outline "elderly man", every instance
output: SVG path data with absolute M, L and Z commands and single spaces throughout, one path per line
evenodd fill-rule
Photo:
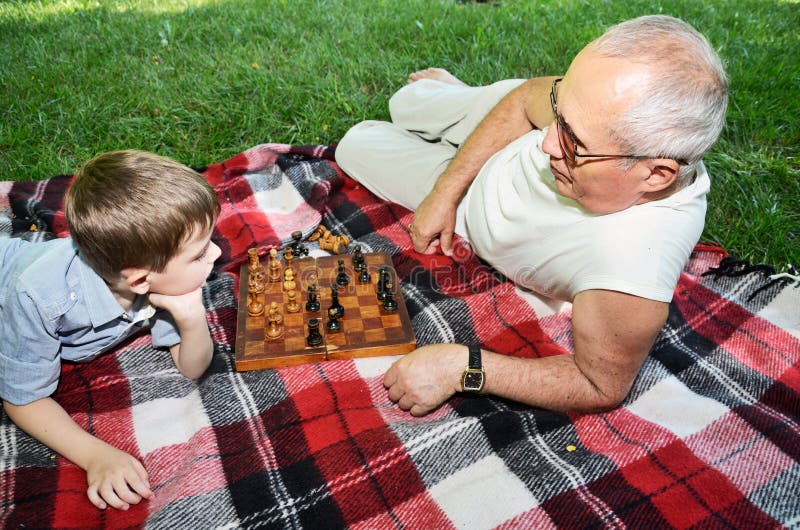
M 572 302 L 574 355 L 529 359 L 496 354 L 470 345 L 439 344 L 422 347 L 394 363 L 383 378 L 390 398 L 413 415 L 424 415 L 459 391 L 486 393 L 545 408 L 563 411 L 600 411 L 615 407 L 624 399 L 666 318 L 676 281 L 703 229 L 709 178 L 701 160 L 722 130 L 727 102 L 727 79 L 719 58 L 702 35 L 682 21 L 666 16 L 645 16 L 618 24 L 584 48 L 575 58 L 564 76 L 502 81 L 486 87 L 469 87 L 442 69 L 429 69 L 412 74 L 407 85 L 390 100 L 392 123 L 367 121 L 350 129 L 337 148 L 336 158 L 343 170 L 379 196 L 415 210 L 410 232 L 416 251 L 452 253 L 454 232 L 467 240 L 477 254 L 521 286 L 548 297 Z

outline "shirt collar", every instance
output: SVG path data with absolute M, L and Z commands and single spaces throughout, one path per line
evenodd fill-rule
M 120 318 L 134 322 L 147 319 L 155 312 L 147 301 L 147 297 L 141 295 L 137 296 L 129 313 L 125 312 L 106 283 L 82 257 L 76 248 L 76 255 L 75 265 L 77 269 L 79 281 L 84 303 L 93 326 L 98 327 Z

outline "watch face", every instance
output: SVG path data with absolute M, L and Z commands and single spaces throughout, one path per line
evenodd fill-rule
M 465 391 L 479 391 L 482 389 L 484 380 L 484 375 L 482 371 L 478 370 L 473 371 L 468 369 L 463 375 L 463 387 Z

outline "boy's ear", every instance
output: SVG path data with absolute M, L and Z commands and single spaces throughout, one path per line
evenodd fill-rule
M 126 286 L 133 292 L 139 295 L 143 295 L 148 293 L 150 289 L 150 285 L 149 280 L 150 270 L 141 268 L 129 268 L 121 270 L 121 274 Z

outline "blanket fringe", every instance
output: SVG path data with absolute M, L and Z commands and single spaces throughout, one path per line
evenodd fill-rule
M 759 273 L 771 280 L 766 283 L 755 290 L 747 299 L 748 302 L 753 300 L 758 294 L 776 285 L 780 284 L 800 286 L 800 278 L 794 265 L 789 265 L 788 272 L 777 273 L 774 266 L 763 264 L 751 264 L 747 261 L 734 258 L 729 256 L 722 259 L 717 267 L 712 267 L 707 271 L 701 274 L 702 276 L 727 277 L 738 277 L 753 273 Z

